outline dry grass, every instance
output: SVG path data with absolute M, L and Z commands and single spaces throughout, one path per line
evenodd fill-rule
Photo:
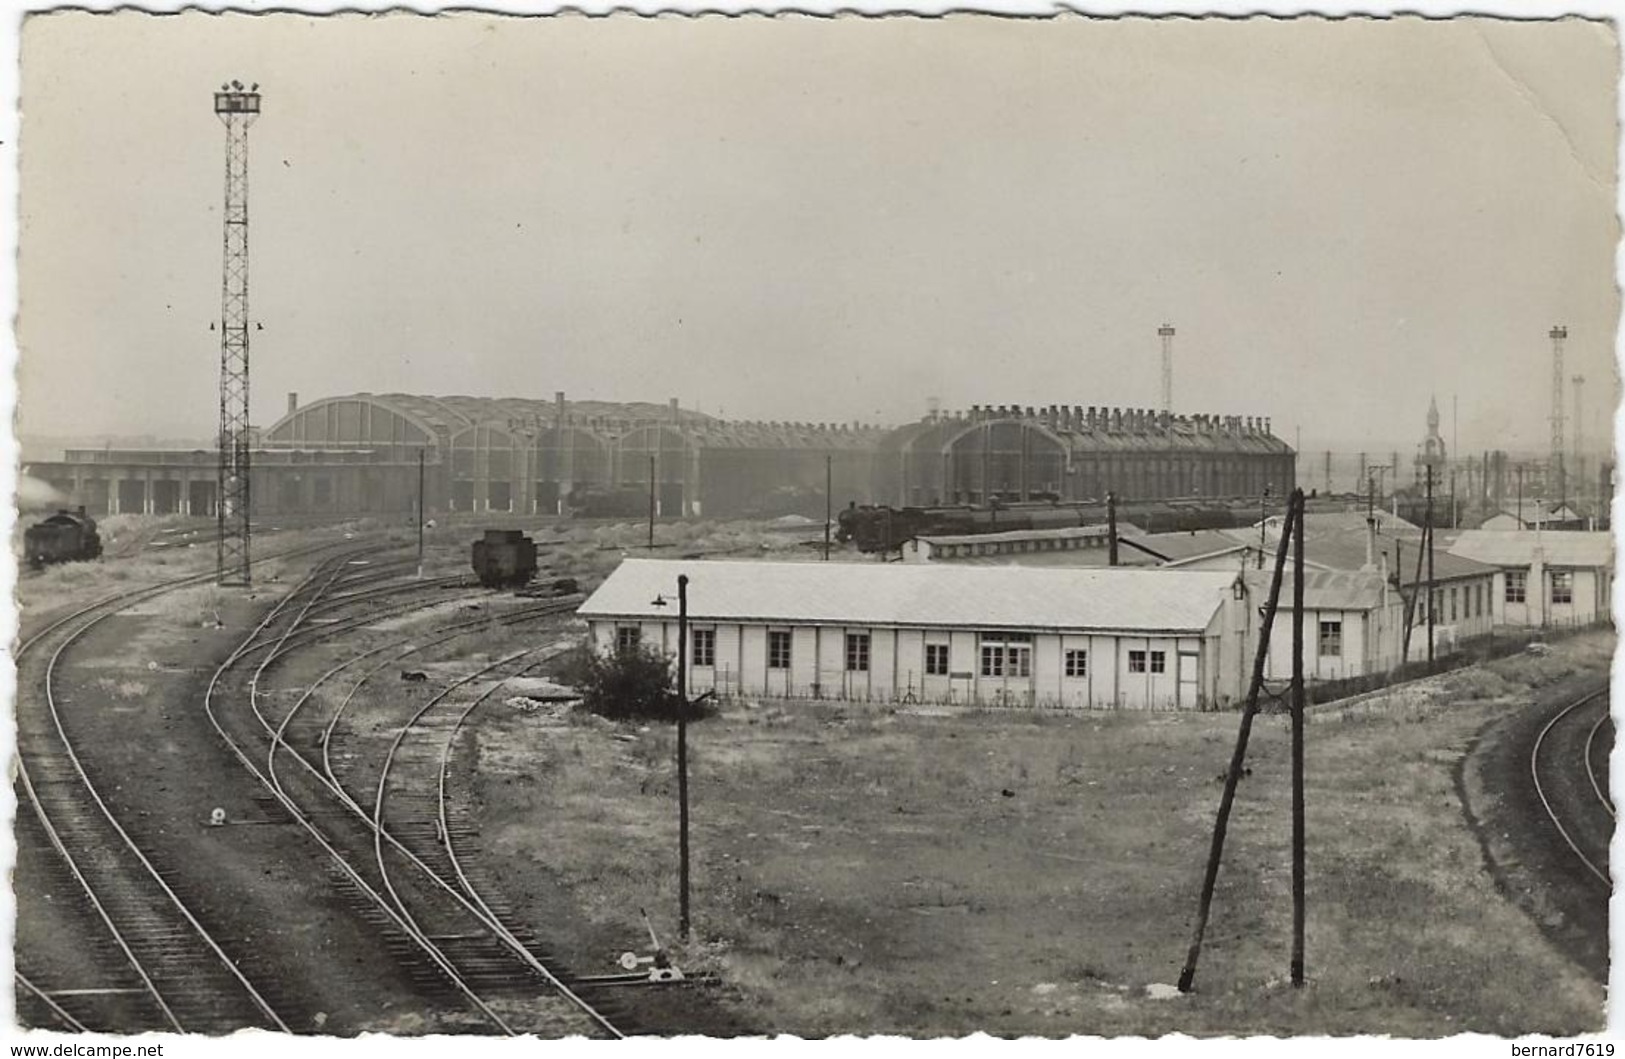
M 686 959 L 716 968 L 744 991 L 754 1024 L 807 1036 L 846 1032 L 1052 1034 L 1384 1033 L 1426 1037 L 1461 1032 L 1570 1034 L 1602 1025 L 1603 990 L 1549 947 L 1527 919 L 1497 894 L 1457 802 L 1452 767 L 1475 731 L 1500 709 L 1479 682 L 1516 686 L 1545 674 L 1507 659 L 1482 675 L 1451 674 L 1473 702 L 1450 706 L 1452 691 L 1389 713 L 1323 714 L 1310 729 L 1308 965 L 1314 985 L 1301 993 L 1282 986 L 1290 943 L 1287 733 L 1282 717 L 1260 719 L 1241 790 L 1194 996 L 1148 1000 L 1145 986 L 1175 981 L 1184 957 L 1208 838 L 1236 728 L 1235 715 L 907 716 L 848 708 L 738 709 L 692 729 L 696 940 Z M 493 711 L 481 721 L 476 781 L 486 848 L 518 894 L 542 873 L 564 885 L 594 922 L 634 946 L 644 906 L 669 936 L 674 922 L 675 791 L 670 730 L 555 723 Z M 1609 646 L 1596 637 L 1552 656 L 1558 670 L 1605 665 Z

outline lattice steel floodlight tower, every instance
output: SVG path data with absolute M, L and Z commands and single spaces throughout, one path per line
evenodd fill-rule
M 1567 326 L 1557 325 L 1550 330 L 1549 337 L 1552 342 L 1551 438 L 1548 491 L 1555 487 L 1558 493 L 1557 499 L 1566 501 L 1566 487 L 1564 471 L 1565 424 L 1563 393 L 1564 383 L 1564 344 L 1567 337 Z
M 250 522 L 249 343 L 248 128 L 260 114 L 261 98 L 257 84 L 245 89 L 241 83 L 233 80 L 214 93 L 214 110 L 226 128 L 220 386 L 217 493 L 216 507 L 219 536 L 217 550 L 217 583 L 228 586 L 250 585 Z

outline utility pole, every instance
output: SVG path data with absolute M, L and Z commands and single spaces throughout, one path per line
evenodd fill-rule
M 217 518 L 217 581 L 221 586 L 248 587 L 251 583 L 250 544 L 251 533 L 249 355 L 248 129 L 261 112 L 261 97 L 256 83 L 246 90 L 241 83 L 233 80 L 214 93 L 214 111 L 226 128 L 223 253 L 216 514 Z
M 1108 553 L 1108 565 L 1115 568 L 1119 562 L 1118 549 L 1117 518 L 1116 516 L 1117 500 L 1114 492 L 1107 492 Z
M 1292 783 L 1292 854 L 1293 935 L 1290 971 L 1292 986 L 1300 988 L 1304 985 L 1305 929 L 1306 917 L 1304 767 L 1304 639 L 1305 571 L 1303 517 L 1304 500 L 1302 489 L 1297 489 L 1290 504 L 1298 514 L 1294 533 L 1293 654 L 1291 717 Z
M 423 577 L 424 563 L 425 503 L 425 450 L 420 446 L 418 455 L 417 538 L 417 577 L 420 581 Z
M 679 624 L 678 650 L 677 751 L 679 801 L 679 932 L 686 942 L 690 936 L 690 868 L 686 722 L 689 705 L 687 697 L 687 676 L 688 642 L 686 593 L 689 579 L 685 573 L 678 576 Z
M 1427 655 L 1430 669 L 1435 660 L 1435 633 L 1436 611 L 1434 599 L 1435 589 L 1434 540 L 1433 470 L 1430 463 L 1427 468 L 1426 485 L 1426 511 L 1424 531 L 1427 550 L 1427 612 L 1428 632 Z
M 652 452 L 649 457 L 649 490 L 648 513 L 648 535 L 647 546 L 649 550 L 653 550 L 655 543 L 656 493 L 656 457 Z
M 1576 374 L 1571 377 L 1574 409 L 1573 452 L 1577 502 L 1586 500 L 1588 481 L 1585 471 L 1583 387 L 1585 382 L 1584 374 Z
M 1567 336 L 1567 327 L 1559 324 L 1551 329 L 1548 336 L 1552 344 L 1552 371 L 1550 471 L 1547 487 L 1547 496 L 1551 496 L 1551 490 L 1555 484 L 1560 501 L 1566 502 L 1564 458 L 1565 436 L 1565 421 L 1563 395 L 1564 377 L 1564 346 Z
M 826 454 L 826 518 L 824 528 L 823 561 L 828 561 L 830 556 L 832 512 L 832 454 Z
M 1261 498 L 1260 543 L 1257 558 L 1256 568 L 1261 570 L 1263 566 L 1264 556 L 1267 546 L 1267 506 L 1270 493 L 1269 487 L 1265 486 Z
M 1201 951 L 1237 784 L 1241 775 L 1252 725 L 1263 685 L 1270 640 L 1278 606 L 1291 535 L 1301 531 L 1301 504 L 1289 502 L 1284 522 L 1283 532 L 1276 554 L 1271 585 L 1264 604 L 1259 636 L 1247 698 L 1242 714 L 1237 740 L 1225 781 L 1210 847 L 1192 941 L 1176 987 L 1183 993 L 1190 992 Z

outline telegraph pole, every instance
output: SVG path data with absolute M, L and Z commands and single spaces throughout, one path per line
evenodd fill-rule
M 679 851 L 680 861 L 679 884 L 679 931 L 685 942 L 690 937 L 690 868 L 686 722 L 689 705 L 687 697 L 687 674 L 688 644 L 686 592 L 689 579 L 685 573 L 678 577 L 679 622 L 678 665 L 677 686 L 678 690 L 677 743 L 679 801 Z
M 1427 655 L 1430 669 L 1435 660 L 1435 624 L 1436 620 L 1435 605 L 1434 535 L 1433 471 L 1430 463 L 1427 467 L 1426 486 L 1426 512 L 1424 532 L 1427 549 L 1427 614 L 1428 632 Z
M 832 512 L 832 455 L 826 453 L 826 518 L 824 528 L 823 561 L 828 561 L 830 555 Z
M 1265 485 L 1261 499 L 1260 542 L 1257 558 L 1256 569 L 1263 569 L 1265 551 L 1267 546 L 1267 506 L 1270 493 L 1269 487 Z
M 1117 518 L 1116 516 L 1117 500 L 1114 492 L 1107 493 L 1108 551 L 1108 562 L 1110 567 L 1116 567 L 1119 561 L 1118 548 Z
M 417 535 L 417 578 L 421 580 L 423 576 L 424 564 L 425 504 L 425 450 L 420 446 L 418 454 Z
M 1192 941 L 1176 987 L 1183 993 L 1190 992 L 1203 943 L 1236 787 L 1241 776 L 1251 730 L 1264 680 L 1272 629 L 1277 612 L 1291 534 L 1302 531 L 1302 506 L 1294 501 L 1288 505 L 1282 534 L 1276 554 L 1270 588 L 1264 603 L 1251 680 L 1230 765 L 1227 771 L 1207 861 Z
M 1296 525 L 1289 514 L 1288 527 L 1294 538 L 1293 655 L 1291 717 L 1293 938 L 1290 971 L 1292 986 L 1301 988 L 1304 984 L 1306 906 L 1304 771 L 1304 721 L 1305 699 L 1304 674 L 1304 639 L 1305 571 L 1303 513 L 1304 496 L 1299 488 L 1293 495 L 1290 509 L 1297 512 Z
M 1550 472 L 1547 487 L 1547 497 L 1551 496 L 1551 489 L 1555 483 L 1560 501 L 1566 502 L 1566 490 L 1564 456 L 1565 440 L 1565 423 L 1563 394 L 1564 378 L 1564 345 L 1568 335 L 1567 326 L 1557 325 L 1550 330 L 1549 335 L 1552 345 L 1551 439 L 1549 459 Z
M 648 513 L 648 533 L 647 548 L 652 551 L 655 543 L 656 491 L 656 457 L 652 452 L 649 457 L 649 490 Z

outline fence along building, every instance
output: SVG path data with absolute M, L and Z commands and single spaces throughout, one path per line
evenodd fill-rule
M 1613 574 L 1613 545 L 1611 533 L 1571 531 L 1465 530 L 1448 549 L 1451 555 L 1476 561 L 1494 569 L 1492 597 L 1495 623 L 1518 626 L 1577 626 L 1608 620 L 1611 614 L 1611 589 Z
M 1241 697 L 1246 677 L 1245 640 L 1236 636 L 1246 604 L 1235 572 L 997 567 L 921 564 L 695 561 L 627 559 L 579 609 L 597 651 L 647 644 L 675 657 L 677 649 L 676 577 L 688 574 L 689 688 L 726 696 L 1085 708 L 1178 709 L 1223 708 Z

